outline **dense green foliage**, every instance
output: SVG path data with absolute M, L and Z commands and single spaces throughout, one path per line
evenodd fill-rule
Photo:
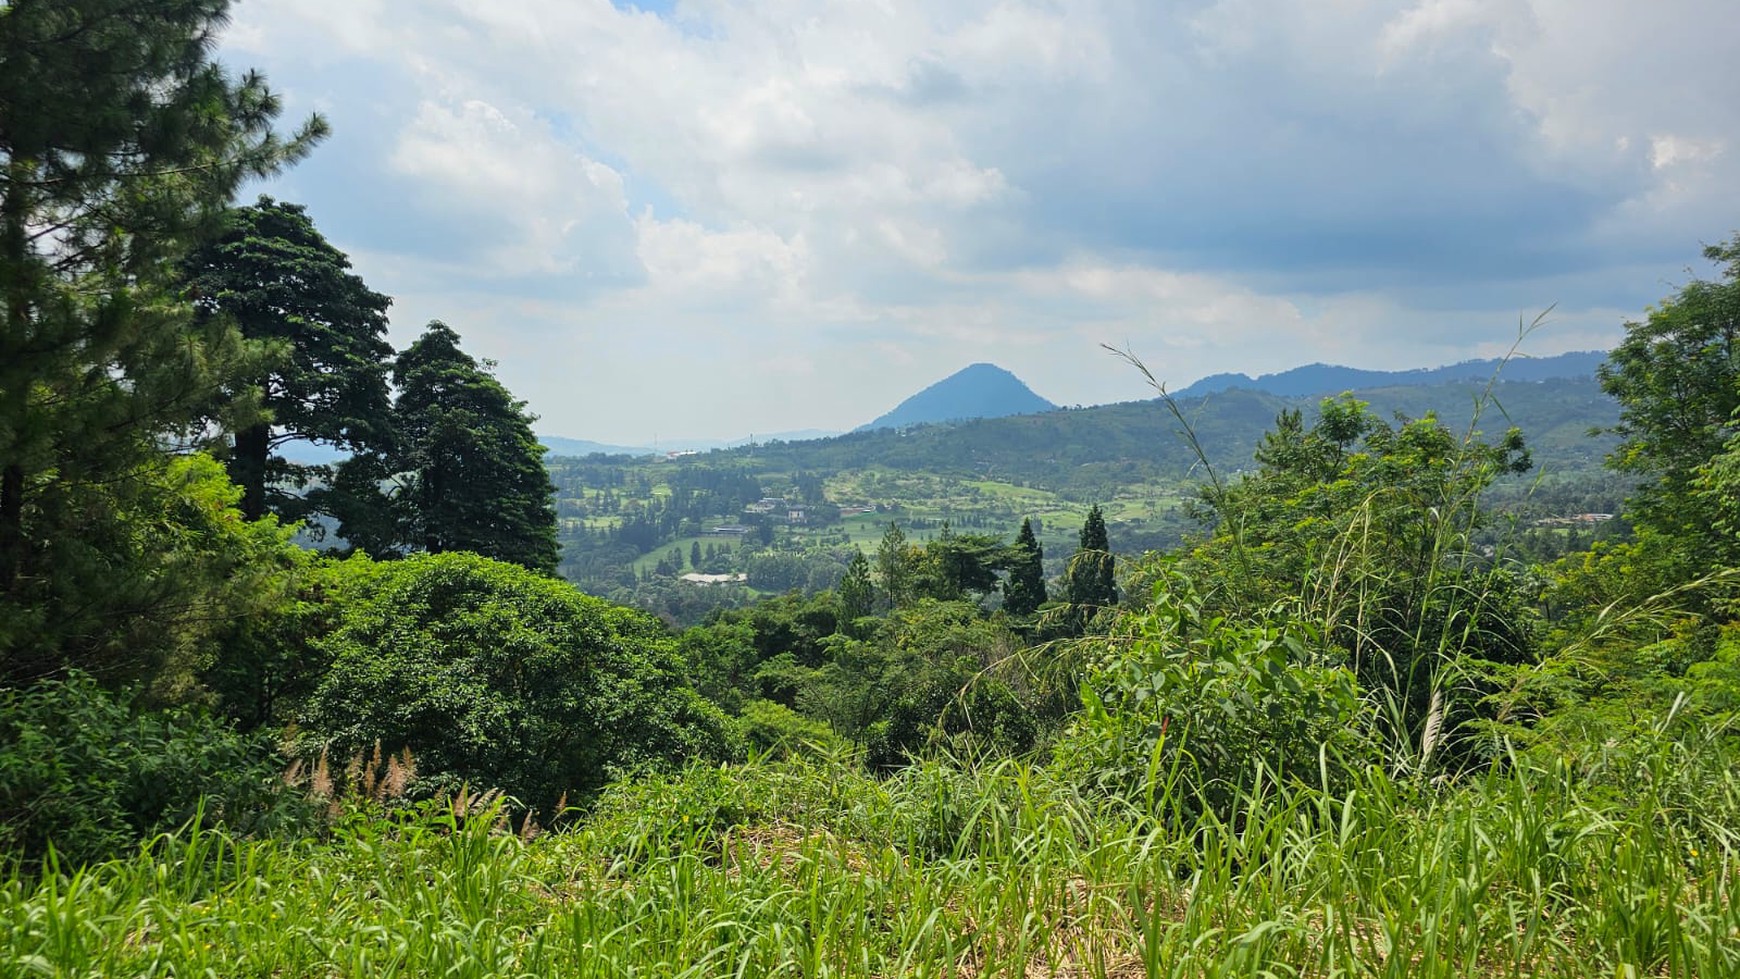
M 1115 559 L 1101 509 L 1096 505 L 1089 510 L 1080 533 L 1076 552 L 1072 557 L 1065 576 L 1064 598 L 1078 615 L 1089 617 L 1116 604 L 1117 594 Z
M 565 793 L 577 800 L 601 787 L 613 771 L 698 757 L 722 758 L 735 754 L 734 733 L 722 712 L 689 689 L 669 638 L 655 620 L 578 593 L 570 586 L 476 554 L 452 553 L 378 563 L 355 557 L 328 572 L 342 579 L 331 590 L 341 598 L 330 631 L 312 641 L 327 666 L 300 713 L 305 753 L 325 748 L 341 759 L 379 742 L 389 754 L 410 748 L 426 781 L 499 788 L 546 812 Z
M 189 690 L 194 675 L 221 653 L 231 619 L 262 614 L 276 605 L 289 586 L 289 573 L 306 560 L 275 521 L 244 522 L 236 508 L 241 492 L 212 458 L 198 454 L 144 463 L 110 481 L 80 488 L 78 510 L 94 517 L 76 533 L 63 533 L 37 547 L 40 571 L 0 598 L 0 668 L 13 683 L 47 676 L 71 665 L 112 683 L 149 681 L 159 694 L 172 697 Z
M 1232 819 L 1234 806 L 1254 788 L 1248 780 L 1264 778 L 1308 786 L 1345 785 L 1348 771 L 1370 759 L 1375 718 L 1354 676 L 1309 625 L 1272 612 L 1265 621 L 1243 622 L 1206 614 L 1192 584 L 1180 576 L 1157 586 L 1153 605 L 1122 624 L 1082 684 L 1083 709 L 1057 745 L 1058 770 L 1117 797 L 1176 806 L 1209 805 L 1223 818 Z
M 86 631 L 92 622 L 117 623 L 127 617 L 131 589 L 117 577 L 144 571 L 91 553 L 94 539 L 146 537 L 135 525 L 163 514 L 161 445 L 169 438 L 202 436 L 201 415 L 231 376 L 261 356 L 227 323 L 197 322 L 175 293 L 174 263 L 221 214 L 241 180 L 273 173 L 325 134 L 317 117 L 287 140 L 271 130 L 280 105 L 257 75 L 233 79 L 211 58 L 211 41 L 225 19 L 228 0 L 140 3 L 123 0 L 22 0 L 0 11 L 0 322 L 0 653 L 6 678 L 23 681 L 66 664 L 105 667 L 85 654 L 109 639 Z M 258 400 L 244 397 L 233 402 L 229 422 L 248 419 Z M 59 619 L 76 608 L 80 621 L 68 629 Z
M 1496 673 L 1532 659 L 1531 620 L 1515 569 L 1497 552 L 1484 554 L 1473 538 L 1485 518 L 1479 496 L 1500 474 L 1521 472 L 1531 464 L 1519 431 L 1510 428 L 1497 443 L 1486 443 L 1476 429 L 1457 436 L 1431 416 L 1393 426 L 1375 417 L 1361 401 L 1345 398 L 1324 402 L 1318 422 L 1307 428 L 1298 412 L 1284 412 L 1256 454 L 1258 469 L 1231 483 L 1214 483 L 1205 490 L 1206 515 L 1214 521 L 1213 535 L 1168 563 L 1206 595 L 1213 613 L 1253 620 L 1279 608 L 1309 624 L 1341 651 L 1367 691 L 1380 698 L 1387 734 L 1425 763 L 1477 709 L 1484 694 L 1492 692 Z
M 398 495 L 398 521 L 390 541 L 366 541 L 353 523 L 341 524 L 341 531 L 376 553 L 390 553 L 399 545 L 431 552 L 468 551 L 552 573 L 557 565 L 556 521 L 552 501 L 553 488 L 524 407 L 494 377 L 488 365 L 459 350 L 457 333 L 441 322 L 432 322 L 417 341 L 400 354 L 393 367 L 393 382 L 399 392 L 395 407 L 397 442 L 384 474 L 402 474 L 405 482 Z
M 1614 430 L 1624 438 L 1610 460 L 1615 468 L 1648 477 L 1630 504 L 1633 518 L 1671 537 L 1695 571 L 1740 563 L 1733 534 L 1709 534 L 1704 531 L 1724 520 L 1732 528 L 1732 494 L 1721 485 L 1725 454 L 1740 431 L 1740 275 L 1740 238 L 1739 234 L 1726 243 L 1705 248 L 1703 257 L 1723 268 L 1720 281 L 1696 279 L 1649 311 L 1646 320 L 1627 324 L 1627 337 L 1612 353 L 1601 373 L 1602 385 L 1621 405 L 1621 422 Z
M 130 696 L 113 697 L 87 676 L 76 674 L 64 681 L 50 681 L 26 691 L 0 691 L 0 846 L 29 863 L 44 860 L 51 848 L 62 865 L 72 867 L 130 849 L 160 833 L 175 831 L 190 823 L 226 826 L 238 833 L 276 832 L 311 825 L 311 806 L 298 794 L 286 791 L 280 780 L 285 763 L 269 734 L 241 735 L 199 710 L 146 711 Z
M 1737 240 L 1707 251 L 1727 278 L 1693 282 L 1634 325 L 1602 377 L 1619 409 L 1617 477 L 1590 481 L 1574 465 L 1524 485 L 1531 461 L 1592 459 L 1601 445 L 1562 430 L 1591 413 L 1576 384 L 1480 388 L 1466 429 L 1446 425 L 1418 391 L 1299 405 L 1231 391 L 1200 416 L 1175 401 L 866 436 L 659 464 L 595 457 L 560 464 L 561 506 L 524 406 L 437 321 L 383 374 L 385 297 L 369 292 L 295 206 L 264 201 L 217 224 L 239 179 L 272 172 L 322 134 L 318 119 L 287 143 L 270 132 L 277 106 L 255 76 L 232 82 L 208 57 L 225 2 L 25 1 L 0 6 L 0 782 L 0 842 L 13 860 L 0 894 L 0 963 L 27 974 L 375 975 L 1733 975 L 1740 967 L 1740 632 Z M 330 513 L 359 553 L 343 560 L 299 550 L 273 511 Z M 274 440 L 296 436 L 359 450 L 329 474 L 274 464 Z M 1554 423 L 1483 435 L 1502 391 Z M 553 571 L 656 605 L 666 621 L 581 592 Z M 230 469 L 197 449 L 229 444 Z
M 524 840 L 491 830 L 492 819 L 437 808 L 414 820 L 348 819 L 322 847 L 190 833 L 120 862 L 0 888 L 0 946 L 9 961 L 43 974 L 609 976 L 631 975 L 1096 977 L 1242 975 L 1465 977 L 1729 976 L 1740 970 L 1740 857 L 1732 830 L 1740 814 L 1734 755 L 1655 741 L 1586 767 L 1521 765 L 1437 789 L 1362 770 L 1339 792 L 1262 785 L 1239 798 L 1240 821 L 1147 813 L 1097 802 L 1041 768 L 1009 762 L 975 768 L 930 762 L 881 781 L 826 760 L 726 768 L 710 765 L 617 786 L 580 829 Z M 1619 798 L 1589 787 L 1595 774 L 1635 787 Z
M 1043 569 L 1043 549 L 1033 533 L 1031 518 L 1023 520 L 1010 556 L 1009 576 L 1003 582 L 1004 607 L 1011 615 L 1020 616 L 1031 615 L 1049 600 Z
M 317 441 L 351 452 L 379 452 L 390 444 L 390 406 L 386 373 L 392 350 L 385 338 L 389 298 L 371 290 L 350 269 L 349 259 L 321 236 L 301 206 L 261 197 L 255 205 L 230 211 L 223 234 L 204 243 L 186 260 L 185 281 L 199 316 L 232 319 L 246 339 L 267 344 L 272 352 L 263 375 L 240 378 L 229 394 L 257 393 L 267 416 L 235 433 L 228 461 L 231 478 L 244 489 L 240 510 L 251 521 L 272 512 L 288 522 L 307 514 L 311 481 L 330 483 L 332 467 L 294 464 L 276 451 L 288 440 Z

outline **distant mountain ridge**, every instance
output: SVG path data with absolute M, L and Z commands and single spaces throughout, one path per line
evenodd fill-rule
M 1057 406 L 1033 392 L 1029 387 L 1011 372 L 990 363 L 975 363 L 927 387 L 903 401 L 892 410 L 856 430 L 861 432 L 887 428 L 897 429 L 915 425 L 1040 413 L 1055 410 Z
M 818 472 L 872 469 L 933 473 L 1016 482 L 1059 491 L 1080 502 L 1111 498 L 1117 487 L 1150 478 L 1181 479 L 1204 478 L 1197 446 L 1222 473 L 1232 474 L 1250 465 L 1254 452 L 1282 410 L 1301 409 L 1308 423 L 1317 416 L 1315 396 L 1286 397 L 1248 389 L 1229 389 L 1213 396 L 1178 399 L 1182 422 L 1155 399 L 910 428 L 857 431 L 833 439 L 759 446 L 752 457 L 761 469 Z M 1598 471 L 1617 440 L 1608 430 L 1619 421 L 1618 406 L 1591 377 L 1499 382 L 1488 392 L 1485 380 L 1352 389 L 1380 419 L 1421 418 L 1430 412 L 1460 435 L 1480 414 L 1479 427 L 1490 438 L 1519 425 L 1540 471 L 1555 473 Z M 750 458 L 740 448 L 705 457 L 709 465 Z M 1187 424 L 1196 441 L 1181 437 Z
M 1472 360 L 1442 367 L 1392 371 L 1369 370 L 1317 363 L 1254 378 L 1242 373 L 1224 373 L 1209 376 L 1171 394 L 1178 398 L 1200 397 L 1237 388 L 1264 392 L 1284 397 L 1328 396 L 1355 389 L 1402 386 L 1422 386 L 1487 379 L 1496 372 L 1504 381 L 1536 381 L 1591 377 L 1607 356 L 1606 351 L 1571 352 L 1552 357 Z
M 760 433 L 733 439 L 679 438 L 667 441 L 661 440 L 657 446 L 633 446 L 603 443 L 588 440 L 541 434 L 538 440 L 547 448 L 549 456 L 582 457 L 593 454 L 642 456 L 691 451 L 702 452 L 770 442 L 795 442 L 827 438 L 842 434 L 838 431 L 817 429 L 802 429 L 769 433 Z

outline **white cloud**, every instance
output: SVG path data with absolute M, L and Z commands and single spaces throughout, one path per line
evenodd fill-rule
M 700 421 L 715 434 L 863 421 L 929 380 L 972 360 L 999 359 L 1058 401 L 1087 402 L 1143 393 L 1107 369 L 1099 341 L 1163 349 L 1176 382 L 1216 370 L 1274 370 L 1317 359 L 1399 367 L 1459 359 L 1507 343 L 1520 310 L 1563 303 L 1550 343 L 1600 345 L 1707 241 L 1733 227 L 1740 93 L 1731 0 L 1164 0 L 880 0 L 681 0 L 667 17 L 589 0 L 248 0 L 226 42 L 232 61 L 261 65 L 293 106 L 330 105 L 338 164 L 309 163 L 287 183 L 355 254 L 371 284 L 400 296 L 395 316 L 447 315 L 558 432 L 628 440 L 697 423 L 689 404 L 648 395 L 640 373 L 651 362 L 681 390 L 730 390 Z

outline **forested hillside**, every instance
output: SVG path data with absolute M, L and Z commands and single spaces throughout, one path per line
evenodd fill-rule
M 1033 518 L 1050 558 L 1046 574 L 1059 575 L 1090 504 L 1103 506 L 1111 523 L 1114 550 L 1128 554 L 1174 548 L 1205 525 L 1189 511 L 1198 486 L 1213 472 L 1236 479 L 1279 414 L 1296 409 L 1315 419 L 1319 403 L 1236 390 L 1167 405 L 1158 400 L 746 447 L 666 460 L 623 457 L 552 458 L 563 547 L 562 573 L 588 591 L 693 624 L 711 608 L 748 603 L 756 593 L 832 589 L 850 560 L 853 547 L 873 547 L 891 521 L 923 539 L 944 527 L 1012 538 L 1024 519 Z M 1631 483 L 1601 467 L 1616 438 L 1591 433 L 1617 424 L 1618 407 L 1593 378 L 1385 388 L 1353 392 L 1379 418 L 1435 416 L 1455 432 L 1525 430 L 1534 464 L 1527 473 L 1507 475 L 1494 489 L 1505 512 L 1534 521 L 1616 511 Z M 1533 550 L 1550 557 L 1564 540 L 1611 528 L 1560 528 L 1531 537 Z M 746 575 L 743 581 L 697 587 L 682 574 Z
M 385 326 L 391 304 L 315 226 L 312 208 L 240 192 L 302 159 L 328 135 L 320 116 L 280 129 L 281 102 L 258 73 L 232 74 L 214 59 L 226 1 L 34 0 L 0 5 L 0 966 L 15 976 L 1624 976 L 1740 976 L 1740 235 L 1704 249 L 1702 273 L 1638 316 L 1594 380 L 1383 389 L 1299 403 L 1247 392 L 754 447 L 665 462 L 599 455 L 546 462 L 525 403 L 439 319 L 395 350 Z M 344 449 L 342 460 L 295 461 L 285 448 L 309 440 Z

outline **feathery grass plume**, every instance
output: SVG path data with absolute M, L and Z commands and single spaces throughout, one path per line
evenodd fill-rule
M 315 798 L 328 800 L 335 799 L 335 789 L 329 766 L 328 750 L 323 747 L 312 773 L 310 785 L 310 792 Z
M 345 788 L 352 791 L 360 784 L 364 762 L 363 749 L 358 749 L 349 760 L 344 771 L 344 780 Z
M 415 763 L 410 748 L 405 747 L 400 754 L 389 758 L 386 773 L 380 785 L 380 801 L 402 798 L 411 782 L 416 776 Z

